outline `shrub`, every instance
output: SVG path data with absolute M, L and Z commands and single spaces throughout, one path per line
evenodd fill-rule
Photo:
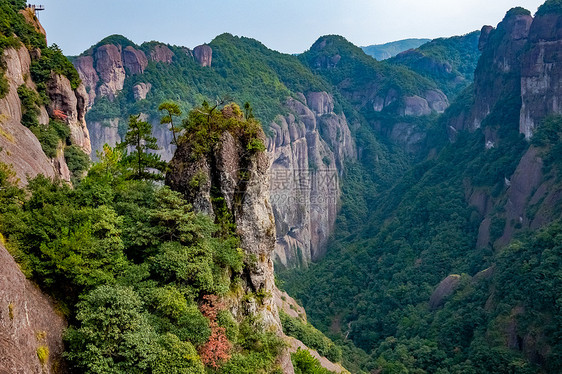
M 43 345 L 42 345 L 37 348 L 37 356 L 42 366 L 44 367 L 48 361 L 49 355 L 49 349 L 47 346 Z
M 66 162 L 71 174 L 73 181 L 73 183 L 81 178 L 84 173 L 88 168 L 90 164 L 90 160 L 89 156 L 84 153 L 81 148 L 75 145 L 72 145 L 65 148 L 65 152 L 64 153 Z

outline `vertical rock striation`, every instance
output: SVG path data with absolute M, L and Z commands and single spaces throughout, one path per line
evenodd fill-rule
M 286 267 L 305 266 L 310 262 L 321 258 L 325 253 L 327 240 L 332 231 L 336 216 L 339 197 L 339 177 L 343 171 L 344 161 L 356 159 L 356 149 L 345 116 L 335 114 L 333 99 L 327 92 L 310 92 L 299 100 L 289 99 L 286 104 L 292 114 L 278 117 L 270 127 L 273 133 L 268 143 L 268 151 L 272 160 L 271 177 L 271 200 L 276 221 L 277 237 L 275 259 L 277 265 Z
M 520 118 L 520 131 L 527 138 L 531 137 L 535 128 L 543 118 L 552 113 L 562 114 L 562 62 L 559 54 L 562 49 L 562 14 L 543 13 L 539 12 L 532 23 L 529 34 L 529 49 L 522 58 L 521 77 L 521 90 L 522 104 Z

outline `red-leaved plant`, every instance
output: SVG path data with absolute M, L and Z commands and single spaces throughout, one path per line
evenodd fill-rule
M 216 295 L 207 295 L 203 297 L 203 302 L 200 307 L 200 311 L 205 317 L 209 319 L 211 331 L 211 335 L 209 339 L 199 350 L 200 357 L 204 365 L 215 368 L 219 367 L 230 358 L 231 343 L 228 340 L 226 336 L 226 331 L 224 327 L 220 327 L 217 322 L 217 316 L 218 312 L 224 309 L 225 305 L 220 301 Z
M 64 121 L 66 120 L 68 116 L 64 114 L 64 112 L 63 111 L 59 109 L 55 109 L 53 112 L 53 118 L 59 120 Z

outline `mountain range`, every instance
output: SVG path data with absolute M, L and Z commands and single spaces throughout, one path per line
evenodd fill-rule
M 231 282 L 241 282 L 245 295 L 255 295 L 269 325 L 314 349 L 325 370 L 384 373 L 556 373 L 562 371 L 560 306 L 562 290 L 560 141 L 562 132 L 561 94 L 562 2 L 547 0 L 534 15 L 522 8 L 512 8 L 497 26 L 450 38 L 407 40 L 384 46 L 357 47 L 339 35 L 321 36 L 305 53 L 295 56 L 273 51 L 254 39 L 225 34 L 192 49 L 155 42 L 137 45 L 121 35 L 112 35 L 63 62 L 60 52 L 34 39 L 41 27 L 27 10 L 20 12 L 35 31 L 21 32 L 3 48 L 6 93 L 0 104 L 3 113 L 11 113 L 0 129 L 1 162 L 11 164 L 23 187 L 39 173 L 74 184 L 79 192 L 86 187 L 84 154 L 107 163 L 107 149 L 126 141 L 132 115 L 150 123 L 159 149 L 153 152 L 171 164 L 165 183 L 230 234 L 229 221 L 247 254 L 242 275 Z M 202 113 L 216 105 L 228 131 L 207 135 L 217 141 L 201 159 L 193 156 L 203 141 L 186 131 L 184 142 L 175 144 L 158 105 L 172 99 L 184 113 L 178 117 L 186 128 L 198 128 L 195 113 Z M 26 237 L 1 222 L 0 227 L 16 260 L 21 259 L 10 242 Z M 289 359 L 277 363 L 286 372 L 307 372 L 302 359 Z M 241 296 L 232 300 L 232 316 L 241 324 L 245 314 L 235 312 L 252 296 Z M 249 154 L 248 134 L 263 142 L 265 153 Z M 263 137 L 245 124 L 225 124 L 260 120 Z M 134 215 L 117 200 L 115 208 L 127 220 Z M 57 299 L 41 277 L 31 278 Z M 52 351 L 59 355 L 63 347 L 54 340 Z M 126 253 L 134 263 L 146 259 Z M 295 297 L 306 308 L 306 313 L 288 295 Z M 150 251 L 143 243 L 130 247 Z M 236 263 L 228 262 L 234 278 Z M 272 282 L 274 263 L 277 285 Z M 60 335 L 63 327 L 48 334 Z

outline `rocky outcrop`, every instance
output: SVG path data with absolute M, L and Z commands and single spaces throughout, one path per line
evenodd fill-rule
M 269 126 L 273 134 L 268 143 L 268 151 L 272 160 L 271 175 L 271 199 L 276 222 L 277 239 L 275 255 L 276 264 L 283 267 L 305 266 L 311 261 L 321 258 L 325 253 L 327 240 L 332 231 L 336 216 L 339 197 L 339 177 L 343 171 L 344 160 L 356 159 L 356 148 L 344 115 L 336 115 L 333 111 L 333 98 L 325 92 L 312 92 L 302 96 L 301 100 L 289 99 L 286 104 L 292 114 L 277 117 L 276 121 Z
M 36 285 L 27 280 L 17 264 L 1 242 L 0 243 L 0 305 L 0 373 L 6 373 L 47 374 L 64 372 L 65 365 L 62 356 L 64 346 L 62 338 L 63 331 L 66 327 L 66 321 L 57 310 L 52 300 L 43 294 Z M 40 354 L 44 357 L 43 361 L 39 358 Z
M 91 107 L 94 103 L 97 97 L 108 97 L 111 101 L 122 90 L 126 77 L 131 75 L 142 74 L 148 65 L 148 60 L 144 52 L 131 46 L 122 47 L 122 45 L 106 44 L 96 48 L 87 55 L 80 56 L 74 59 L 73 63 L 78 72 L 86 90 L 88 98 L 87 103 L 87 107 Z M 166 61 L 166 53 L 157 48 L 156 58 L 162 57 Z
M 70 137 L 71 143 L 78 146 L 87 154 L 91 154 L 91 149 L 90 138 L 85 119 L 87 96 L 84 86 L 80 85 L 76 90 L 72 90 L 70 82 L 67 77 L 57 74 L 52 74 L 51 78 L 47 86 L 47 92 L 50 99 L 47 109 L 51 117 L 55 117 L 55 111 L 58 111 L 58 116 L 62 116 L 70 128 Z
M 482 122 L 491 111 L 499 100 L 520 91 L 520 56 L 527 43 L 527 38 L 533 18 L 529 15 L 509 12 L 496 29 L 492 30 L 487 26 L 482 29 L 480 44 L 482 48 L 482 54 L 475 73 L 475 100 L 470 119 L 461 126 L 471 131 L 480 128 Z
M 133 94 L 136 102 L 137 101 L 141 100 L 146 99 L 146 98 L 152 87 L 153 86 L 149 83 L 140 83 L 134 86 L 133 87 Z
M 42 174 L 55 179 L 56 173 L 50 160 L 44 153 L 38 140 L 32 132 L 20 123 L 22 115 L 21 103 L 16 89 L 23 84 L 34 86 L 29 77 L 29 69 L 31 62 L 30 55 L 26 48 L 22 46 L 18 49 L 9 48 L 5 50 L 2 58 L 6 65 L 5 75 L 9 84 L 9 90 L 6 96 L 0 100 L 0 146 L 2 150 L 0 157 L 1 161 L 12 166 L 21 184 L 26 184 L 28 177 L 32 178 L 39 174 Z M 40 123 L 44 124 L 48 123 L 48 117 L 45 108 L 40 116 Z
M 161 62 L 166 63 L 168 64 L 172 62 L 174 57 L 174 53 L 167 46 L 163 44 L 158 44 L 154 46 L 153 46 L 150 52 L 150 59 L 155 62 Z
M 498 240 L 497 244 L 501 246 L 508 244 L 511 240 L 517 228 L 528 228 L 531 222 L 525 213 L 529 206 L 529 202 L 537 189 L 543 180 L 543 162 L 536 149 L 532 146 L 521 159 L 515 172 L 509 182 L 509 188 L 507 192 L 507 202 L 505 206 L 506 222 L 502 237 Z
M 562 14 L 542 14 L 538 13 L 529 31 L 529 49 L 522 58 L 521 79 L 521 90 L 522 104 L 520 116 L 520 131 L 527 138 L 531 137 L 535 128 L 543 118 L 550 114 L 562 114 L 562 59 L 560 55 L 562 48 Z
M 275 227 L 274 218 L 269 199 L 269 170 L 270 162 L 266 153 L 260 151 L 248 156 L 245 146 L 240 138 L 236 138 L 226 130 L 209 155 L 204 155 L 194 158 L 193 145 L 187 140 L 181 142 L 170 163 L 170 168 L 166 176 L 166 184 L 173 189 L 182 193 L 193 205 L 195 209 L 214 217 L 219 213 L 210 196 L 219 193 L 232 217 L 233 222 L 236 226 L 236 232 L 240 239 L 240 246 L 252 260 L 252 264 L 247 266 L 246 285 L 247 292 L 262 291 L 272 295 L 275 288 L 273 270 L 272 254 L 275 246 Z M 261 311 L 267 324 L 280 327 L 277 309 L 273 307 L 273 297 L 267 297 L 264 301 L 264 306 Z M 266 136 L 262 133 L 259 137 L 264 141 Z
M 0 154 L 0 161 L 12 166 L 21 185 L 27 184 L 27 180 L 41 174 L 51 178 L 59 178 L 66 181 L 70 181 L 70 174 L 64 158 L 63 144 L 59 145 L 59 150 L 55 159 L 49 159 L 43 151 L 41 145 L 35 135 L 26 127 L 21 124 L 22 112 L 21 104 L 17 91 L 18 87 L 24 84 L 30 89 L 35 90 L 35 84 L 30 78 L 30 71 L 31 57 L 29 51 L 23 46 L 18 49 L 10 48 L 5 50 L 2 58 L 6 66 L 5 75 L 9 84 L 9 90 L 6 96 L 0 100 L 0 146 L 3 150 Z M 86 94 L 82 85 L 73 91 L 67 78 L 57 74 L 53 74 L 47 84 L 47 91 L 50 101 L 47 107 L 39 106 L 39 124 L 45 125 L 49 123 L 49 116 L 53 116 L 55 112 L 60 116 L 59 120 L 66 121 L 71 131 L 71 143 L 80 146 L 87 154 L 91 150 L 88 130 L 84 121 Z
M 148 61 L 144 52 L 136 49 L 131 46 L 127 46 L 122 52 L 123 58 L 123 64 L 128 73 L 133 75 L 138 74 L 142 74 L 147 66 L 148 65 Z
M 111 100 L 113 100 L 118 92 L 122 90 L 126 75 L 122 60 L 121 47 L 111 44 L 107 44 L 97 48 L 94 55 L 95 69 L 97 71 L 102 83 L 97 87 L 90 87 L 90 89 L 96 89 L 97 95 L 107 97 Z M 79 71 L 80 76 L 82 76 L 81 72 Z M 79 65 L 74 65 L 78 68 Z
M 92 106 L 96 98 L 96 90 L 99 79 L 100 79 L 97 72 L 94 67 L 94 60 L 93 56 L 81 56 L 75 59 L 73 63 L 79 74 L 83 84 L 86 88 L 88 97 L 87 106 L 90 107 Z
M 443 305 L 446 299 L 453 294 L 460 284 L 461 278 L 459 275 L 454 274 L 448 276 L 442 280 L 432 294 L 429 301 L 429 308 L 433 310 L 438 308 Z
M 193 55 L 196 61 L 203 67 L 210 67 L 212 63 L 212 48 L 206 44 L 195 47 L 193 51 Z
M 234 315 L 241 317 L 246 314 L 260 314 L 267 329 L 283 335 L 277 307 L 273 295 L 277 292 L 275 284 L 272 256 L 275 246 L 275 228 L 274 217 L 269 198 L 269 187 L 270 177 L 269 172 L 270 160 L 265 152 L 248 153 L 241 137 L 236 137 L 228 131 L 224 131 L 209 153 L 194 157 L 193 145 L 188 138 L 180 143 L 170 163 L 170 168 L 166 176 L 166 184 L 173 189 L 182 193 L 193 205 L 195 209 L 214 217 L 218 215 L 224 216 L 225 208 L 231 218 L 232 223 L 236 225 L 236 233 L 240 240 L 240 247 L 244 251 L 247 262 L 242 276 L 246 293 L 259 292 L 267 295 L 259 305 L 254 299 L 249 300 L 245 307 L 241 298 L 231 302 L 231 309 Z M 285 373 L 294 373 L 287 351 L 281 360 Z M 265 141 L 265 136 L 263 132 L 257 136 L 261 141 Z M 225 205 L 217 205 L 217 194 Z

